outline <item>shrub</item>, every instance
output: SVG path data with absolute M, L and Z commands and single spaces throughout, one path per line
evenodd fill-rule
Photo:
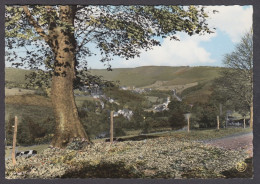
M 6 143 L 7 145 L 11 145 L 12 143 L 13 134 L 14 128 L 12 127 L 14 124 L 14 117 L 13 115 L 9 115 L 8 121 L 5 122 L 5 133 Z
M 115 128 L 114 132 L 115 130 L 115 135 L 116 137 L 121 136 L 125 136 L 126 135 L 125 131 L 121 128 Z
M 40 144 L 49 142 L 51 140 L 54 130 L 55 125 L 54 118 L 48 117 L 46 119 L 42 120 L 38 120 L 38 121 L 30 117 L 26 116 L 19 120 L 18 128 L 17 133 L 17 144 L 27 146 L 34 144 Z M 7 129 L 7 144 L 12 144 L 13 132 L 13 128 L 11 127 L 14 123 L 14 118 L 10 116 L 9 120 L 6 125 Z
M 168 122 L 169 120 L 170 125 L 173 130 L 177 129 L 181 129 L 182 128 L 187 124 L 185 120 L 185 118 L 182 111 L 173 111 L 171 117 L 170 115 Z

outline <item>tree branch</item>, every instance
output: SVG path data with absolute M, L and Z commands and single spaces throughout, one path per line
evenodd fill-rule
M 30 23 L 35 29 L 38 34 L 42 37 L 44 38 L 44 40 L 48 43 L 49 40 L 48 35 L 46 35 L 44 31 L 41 27 L 35 20 L 31 14 L 28 8 L 28 6 L 23 6 L 23 9 Z
M 87 38 L 96 28 L 95 27 L 92 29 L 87 33 L 86 33 L 84 38 L 78 47 L 77 51 L 78 50 L 79 51 L 83 45 L 84 45 L 87 40 Z

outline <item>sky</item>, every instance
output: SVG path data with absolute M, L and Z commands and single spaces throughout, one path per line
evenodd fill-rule
M 215 32 L 211 34 L 197 35 L 190 36 L 184 33 L 177 33 L 177 36 L 181 41 L 172 41 L 168 38 L 162 39 L 161 46 L 152 47 L 154 48 L 146 52 L 142 52 L 140 56 L 133 59 L 125 60 L 124 58 L 114 57 L 114 60 L 110 62 L 113 68 L 130 68 L 144 66 L 223 66 L 222 62 L 224 55 L 230 53 L 235 49 L 235 45 L 239 43 L 241 37 L 252 28 L 253 8 L 252 6 L 206 6 L 206 11 L 212 12 L 212 10 L 217 10 L 219 13 L 209 13 L 208 23 L 210 28 L 216 28 Z M 93 56 L 88 59 L 88 67 L 94 69 L 105 69 L 108 67 L 99 61 L 100 57 L 98 56 Z M 7 67 L 11 66 L 10 62 L 6 62 Z
M 219 13 L 210 13 L 208 23 L 210 27 L 217 28 L 213 34 L 206 34 L 201 36 L 197 35 L 192 36 L 182 33 L 177 33 L 177 36 L 181 41 L 172 41 L 168 38 L 162 40 L 161 46 L 154 47 L 153 50 L 141 53 L 140 57 L 127 60 L 117 57 L 111 62 L 112 68 L 128 68 L 151 65 L 156 66 L 223 66 L 222 62 L 224 55 L 230 53 L 235 49 L 235 45 L 239 43 L 241 37 L 252 28 L 253 8 L 252 6 L 207 6 L 205 10 L 217 10 Z M 98 57 L 91 57 L 87 65 L 93 69 L 102 69 L 107 67 L 102 63 L 98 61 Z

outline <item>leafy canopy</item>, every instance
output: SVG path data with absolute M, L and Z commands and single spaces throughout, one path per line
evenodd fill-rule
M 6 32 L 6 36 L 5 40 L 6 44 L 6 60 L 12 63 L 13 66 L 28 68 L 38 70 L 30 77 L 32 85 L 37 81 L 48 81 L 43 79 L 51 78 L 56 62 L 54 58 L 55 54 L 54 45 L 56 37 L 50 33 L 54 29 L 58 28 L 62 31 L 70 33 L 74 36 L 75 43 L 65 43 L 68 44 L 75 44 L 75 51 L 76 63 L 75 68 L 77 72 L 78 82 L 83 81 L 80 79 L 90 77 L 86 73 L 88 68 L 87 64 L 89 56 L 100 54 L 101 58 L 100 61 L 104 63 L 110 71 L 111 67 L 109 63 L 115 55 L 127 59 L 139 56 L 142 51 L 152 49 L 153 46 L 160 45 L 160 38 L 164 38 L 170 36 L 172 40 L 179 40 L 175 35 L 178 32 L 184 32 L 191 36 L 195 34 L 212 33 L 206 21 L 208 17 L 203 6 L 107 6 L 71 6 L 71 10 L 74 12 L 73 23 L 64 21 L 64 14 L 61 13 L 62 6 L 47 6 L 31 5 L 29 6 L 6 6 L 5 22 Z M 41 86 L 47 86 L 49 82 L 37 82 Z
M 241 39 L 240 43 L 236 45 L 235 50 L 229 54 L 225 55 L 223 62 L 227 68 L 223 69 L 221 73 L 221 77 L 215 80 L 214 92 L 213 94 L 216 100 L 228 106 L 234 110 L 236 110 L 243 114 L 248 111 L 253 102 L 253 32 L 251 31 L 244 35 Z

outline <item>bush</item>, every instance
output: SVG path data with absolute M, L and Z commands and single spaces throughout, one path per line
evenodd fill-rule
M 14 117 L 13 115 L 9 115 L 8 121 L 6 122 L 5 123 L 5 133 L 6 143 L 7 145 L 11 145 L 12 143 L 13 134 L 14 128 L 12 126 L 14 125 L 15 119 L 14 121 Z
M 171 116 L 170 116 L 169 120 L 168 120 L 172 129 L 174 130 L 183 128 L 187 123 L 186 124 L 185 118 L 182 111 L 173 111 Z
M 198 123 L 200 129 L 201 128 L 212 128 L 217 126 L 217 118 L 218 112 L 217 112 L 212 104 L 200 104 L 195 106 L 198 108 L 194 108 L 193 111 L 193 117 L 194 121 Z M 222 116 L 220 119 L 220 122 L 222 122 L 223 118 Z
M 114 135 L 117 137 L 120 136 L 125 136 L 126 135 L 125 131 L 121 128 L 115 128 L 114 132 L 115 131 Z
M 86 131 L 90 138 L 94 138 L 99 134 L 103 132 L 107 132 L 109 129 L 109 121 L 110 123 L 109 117 L 109 113 L 104 111 L 105 112 L 99 113 L 91 112 L 87 111 L 89 112 L 85 112 L 84 117 L 80 116 L 81 120 Z
M 20 145 L 28 146 L 34 144 L 40 144 L 50 142 L 51 139 L 54 132 L 55 123 L 54 118 L 48 117 L 46 119 L 39 121 L 41 120 L 36 120 L 30 117 L 26 116 L 22 118 L 19 118 L 18 130 L 17 131 L 17 144 Z M 14 125 L 14 116 L 10 115 L 9 119 L 8 120 L 5 125 L 6 135 L 6 141 L 7 145 L 11 145 L 13 140 L 13 132 L 14 130 L 12 126 Z

